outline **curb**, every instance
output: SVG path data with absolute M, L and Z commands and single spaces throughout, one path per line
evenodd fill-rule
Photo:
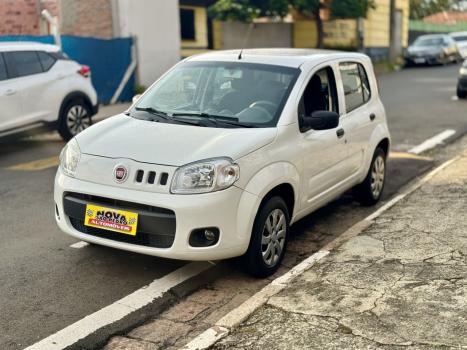
M 338 237 L 327 244 L 321 249 L 294 267 L 289 271 L 271 282 L 258 292 L 235 309 L 229 312 L 212 326 L 180 349 L 181 350 L 200 350 L 207 349 L 226 336 L 234 330 L 234 328 L 247 319 L 252 313 L 265 304 L 269 298 L 277 294 L 283 290 L 296 278 L 312 267 L 316 263 L 328 255 L 332 251 L 350 239 L 360 234 L 374 223 L 375 219 L 419 188 L 444 169 L 453 163 L 461 159 L 462 155 L 458 155 L 438 166 L 413 184 L 408 186 L 402 193 L 396 196 L 367 217 L 355 224 Z

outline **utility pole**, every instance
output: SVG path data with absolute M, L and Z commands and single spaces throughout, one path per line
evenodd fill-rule
M 396 46 L 396 39 L 397 41 L 396 34 L 397 30 L 396 29 L 396 0 L 389 0 L 390 2 L 390 17 L 389 22 L 390 20 L 389 27 L 390 36 L 389 51 L 389 59 L 390 63 L 396 63 L 397 58 L 398 54 Z

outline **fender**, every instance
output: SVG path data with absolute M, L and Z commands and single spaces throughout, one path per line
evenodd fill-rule
M 244 192 L 240 200 L 237 215 L 237 224 L 239 234 L 244 233 L 249 237 L 242 237 L 241 241 L 246 243 L 244 251 L 248 248 L 252 229 L 258 210 L 263 199 L 271 190 L 280 185 L 284 184 L 288 184 L 292 186 L 294 193 L 294 198 L 295 204 L 299 203 L 299 192 L 300 177 L 297 169 L 293 164 L 286 162 L 278 162 L 269 165 L 263 168 L 253 176 L 244 188 Z M 299 208 L 296 204 L 294 207 L 294 213 L 290 213 L 292 218 Z
M 391 141 L 389 132 L 386 123 L 379 123 L 372 133 L 369 141 L 363 164 L 364 165 L 360 179 L 362 181 L 364 180 L 370 167 L 374 152 L 376 148 L 381 141 L 385 139 L 389 140 L 389 148 L 390 150 Z
M 64 97 L 64 98 L 60 106 L 58 118 L 61 116 L 65 108 L 70 101 L 74 99 L 82 99 L 90 109 L 92 113 L 94 116 L 97 112 L 97 106 L 94 106 L 89 98 L 85 93 L 78 91 L 74 91 L 69 93 Z

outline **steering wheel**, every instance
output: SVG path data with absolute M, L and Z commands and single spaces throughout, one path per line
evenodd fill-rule
M 252 103 L 249 107 L 259 107 L 267 110 L 269 114 L 274 115 L 277 109 L 277 104 L 274 103 L 266 100 L 260 100 Z

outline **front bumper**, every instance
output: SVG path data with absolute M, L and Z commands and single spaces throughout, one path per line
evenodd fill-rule
M 421 64 L 419 65 L 427 64 L 431 65 L 432 64 L 439 64 L 443 62 L 443 55 L 437 54 L 433 55 L 407 55 L 405 58 L 406 62 L 410 64 L 416 65 Z
M 93 243 L 143 254 L 183 260 L 216 260 L 230 258 L 244 254 L 248 247 L 253 223 L 260 201 L 258 197 L 234 186 L 226 190 L 212 193 L 193 195 L 176 195 L 164 193 L 155 193 L 103 185 L 77 179 L 66 176 L 58 170 L 55 181 L 54 199 L 57 207 L 56 220 L 58 225 L 62 231 L 81 240 Z M 120 209 L 140 212 L 142 209 L 134 207 L 135 204 L 155 208 L 155 216 L 151 219 L 143 218 L 142 231 L 152 231 L 157 234 L 151 237 L 157 240 L 152 242 L 150 237 L 137 233 L 137 239 L 102 230 L 86 232 L 79 213 L 86 201 L 95 202 L 96 198 L 105 198 L 115 200 L 116 208 Z M 209 227 L 219 228 L 220 234 L 219 240 L 215 245 L 207 247 L 192 247 L 189 243 L 190 234 L 194 230 Z M 65 198 L 71 194 L 81 194 L 82 203 L 71 211 Z M 141 226 L 138 222 L 138 231 Z M 129 203 L 126 207 L 124 203 Z M 145 230 L 145 226 L 150 228 Z

